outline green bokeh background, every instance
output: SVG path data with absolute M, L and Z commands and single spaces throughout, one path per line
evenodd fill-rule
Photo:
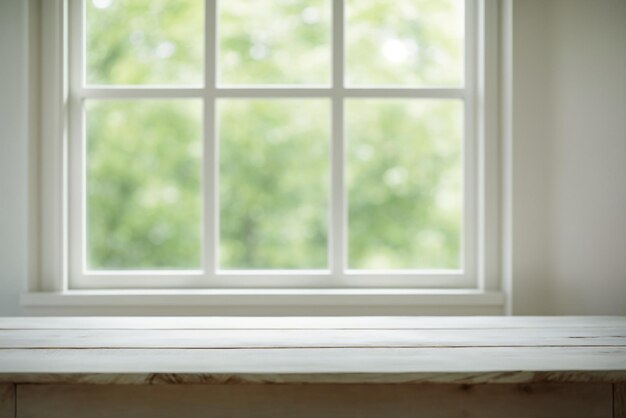
M 215 169 L 219 175 L 220 267 L 227 269 L 315 269 L 328 267 L 328 244 L 331 111 L 329 99 L 222 99 L 216 103 L 220 167 L 203 167 L 202 101 L 197 99 L 129 100 L 87 100 L 87 266 L 94 270 L 197 269 L 202 266 L 202 168 Z M 462 215 L 462 152 L 463 106 L 460 100 L 348 99 L 345 104 L 346 160 L 346 189 L 348 200 L 348 267 L 355 269 L 455 269 L 461 267 Z M 147 86 L 202 85 L 204 68 L 204 6 L 202 0 L 85 0 L 87 23 L 86 83 L 90 84 Z M 462 2 L 458 0 L 346 0 L 346 82 L 357 85 L 435 86 L 462 86 Z M 331 61 L 330 0 L 219 0 L 218 75 L 221 82 L 233 85 L 316 85 L 329 83 Z

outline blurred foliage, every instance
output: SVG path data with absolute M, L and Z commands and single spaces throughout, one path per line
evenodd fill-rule
M 86 79 L 89 84 L 137 84 L 141 85 L 150 84 L 162 85 L 181 84 L 201 85 L 203 81 L 204 41 L 204 0 L 86 0 Z
M 219 4 L 219 37 L 220 41 L 219 68 L 219 80 L 225 84 L 311 84 L 330 84 L 331 58 L 331 2 L 327 0 L 256 0 L 252 3 L 248 0 L 221 0 Z
M 225 268 L 281 269 L 300 268 L 325 268 L 327 264 L 327 226 L 329 179 L 330 102 L 325 99 L 284 100 L 223 100 L 219 102 L 220 152 L 221 264 Z
M 347 83 L 351 85 L 398 85 L 426 87 L 459 87 L 463 81 L 463 32 L 464 0 L 346 0 L 346 18 L 347 22 L 346 39 L 346 61 Z
M 199 100 L 159 100 L 131 101 L 88 101 L 87 108 L 87 216 L 88 267 L 95 269 L 172 269 L 201 268 L 201 232 L 202 106 Z
M 349 203 L 349 267 L 357 269 L 460 269 L 460 259 L 462 207 L 461 197 L 462 177 L 462 102 L 454 100 L 348 100 L 346 113 L 347 123 L 347 183 Z
M 195 269 L 202 267 L 202 103 L 196 99 L 156 100 L 88 100 L 86 104 L 87 126 L 87 265 L 94 269 Z M 349 202 L 348 260 L 350 269 L 448 269 L 460 267 L 462 224 L 462 102 L 453 100 L 423 100 L 351 99 L 346 101 L 346 183 Z M 329 180 L 330 170 L 330 101 L 326 99 L 222 99 L 216 104 L 220 156 L 219 263 L 224 269 L 315 269 L 328 267 Z M 203 83 L 203 0 L 87 0 L 87 83 L 121 85 L 190 85 Z M 346 62 L 350 84 L 388 84 L 420 86 L 458 86 L 462 80 L 462 8 L 456 0 L 347 0 Z M 219 0 L 218 75 L 224 84 L 328 84 L 330 79 L 330 0 Z

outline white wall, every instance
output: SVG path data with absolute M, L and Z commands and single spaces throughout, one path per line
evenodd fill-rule
M 553 201 L 550 216 L 552 243 L 552 263 L 550 272 L 553 286 L 555 312 L 560 314 L 589 313 L 626 314 L 626 0 L 560 0 L 555 2 L 556 9 L 552 20 L 552 116 L 553 128 L 552 155 L 553 177 L 550 191 Z
M 19 294 L 27 273 L 27 188 L 26 86 L 25 44 L 26 38 L 26 0 L 0 0 L 0 315 L 19 315 Z
M 520 314 L 626 314 L 626 0 L 513 0 L 513 138 L 513 235 L 513 313 Z M 27 157 L 25 61 L 26 0 L 0 0 L 0 187 L 0 315 L 20 315 L 18 297 L 27 273 Z
M 514 281 L 514 314 L 626 314 L 626 0 L 514 0 L 514 74 L 513 78 L 514 192 Z
M 523 315 L 538 315 L 551 313 L 551 292 L 549 270 L 550 257 L 549 238 L 549 184 L 551 173 L 551 144 L 550 129 L 552 104 L 550 95 L 551 75 L 550 57 L 552 52 L 549 46 L 552 11 L 550 0 L 513 0 L 512 45 L 513 52 L 512 85 L 512 134 L 513 138 L 512 155 L 513 172 L 512 257 L 512 313 Z

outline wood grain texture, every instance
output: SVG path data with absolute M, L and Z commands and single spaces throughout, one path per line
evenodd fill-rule
M 16 393 L 15 386 L 14 384 L 0 384 L 0 418 L 15 418 L 16 411 L 15 409 L 16 405 L 16 401 L 15 397 Z
M 54 330 L 0 330 L 0 348 L 169 348 L 313 348 L 317 347 L 338 348 L 397 347 L 513 347 L 626 346 L 626 327 L 573 327 L 534 329 L 506 328 L 480 329 L 434 329 L 374 330 L 360 329 L 346 330 L 326 329 L 296 330 L 292 329 L 280 330 L 214 330 L 200 329 L 138 330 L 118 329 L 78 330 L 74 329 Z
M 415 417 L 422 416 L 432 418 L 447 417 L 516 418 L 529 417 L 610 418 L 612 414 L 612 389 L 610 384 L 550 384 L 546 385 L 355 385 L 287 385 L 239 386 L 211 385 L 197 386 L 102 386 L 50 385 L 22 385 L 18 390 L 19 418 L 83 418 L 126 417 L 229 418 L 247 417 L 264 418 L 296 417 L 301 418 L 346 418 Z
M 10 317 L 0 318 L 0 329 L 83 329 L 87 330 L 100 329 L 219 329 L 344 329 L 454 329 L 525 328 L 536 329 L 574 327 L 580 328 L 597 327 L 617 327 L 626 328 L 626 316 L 604 316 L 512 317 L 497 316 L 479 317 L 472 316 L 458 317 L 429 317 L 423 316 L 401 317 L 317 317 Z
M 209 382 L 282 383 L 417 383 L 429 382 L 466 383 L 512 383 L 545 381 L 626 383 L 626 317 L 554 317 L 418 318 L 414 317 L 360 318 L 327 318 L 0 318 L 0 382 L 33 383 L 37 382 L 90 383 L 188 383 Z
M 613 418 L 626 418 L 626 384 L 613 384 Z
M 119 383 L 127 376 L 149 382 L 156 376 L 200 376 L 201 381 L 230 381 L 254 383 L 349 383 L 476 382 L 510 383 L 534 381 L 536 372 L 548 372 L 558 381 L 593 381 L 626 382 L 626 347 L 485 347 L 468 347 L 464 348 L 355 348 L 248 349 L 0 349 L 0 381 L 19 382 L 44 380 L 51 383 L 56 376 L 61 382 L 79 375 L 83 384 L 93 379 L 96 384 L 100 375 L 119 375 Z M 172 383 L 186 383 L 182 380 L 172 379 Z

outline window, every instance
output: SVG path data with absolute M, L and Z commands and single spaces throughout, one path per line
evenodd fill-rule
M 61 277 L 62 289 L 187 288 L 432 288 L 433 289 L 493 289 L 497 258 L 497 226 L 490 226 L 484 219 L 494 214 L 497 223 L 497 165 L 488 156 L 496 153 L 494 127 L 485 110 L 495 93 L 486 87 L 492 70 L 486 47 L 487 16 L 497 14 L 494 1 L 465 0 L 69 0 L 56 2 L 58 41 L 53 57 L 46 57 L 46 39 L 42 40 L 42 60 L 54 66 L 53 82 L 44 80 L 43 101 L 66 94 L 66 104 L 42 119 L 42 153 L 51 150 L 51 160 L 41 165 L 54 221 L 43 226 L 42 265 Z M 56 86 L 56 94 L 45 95 L 45 83 Z

